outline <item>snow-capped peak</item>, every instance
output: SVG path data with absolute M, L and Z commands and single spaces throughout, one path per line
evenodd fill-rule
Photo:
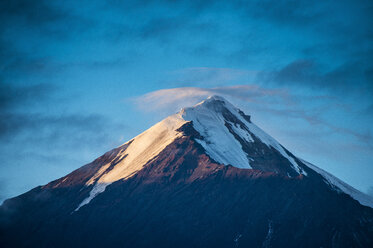
M 201 138 L 196 140 L 205 150 L 210 157 L 217 162 L 226 165 L 231 165 L 238 168 L 250 169 L 254 168 L 249 164 L 254 160 L 243 148 L 243 143 L 253 143 L 257 140 L 264 144 L 270 149 L 274 149 L 285 158 L 296 174 L 306 174 L 293 158 L 284 149 L 278 142 L 250 121 L 250 116 L 245 115 L 242 111 L 235 107 L 225 99 L 219 96 L 212 96 L 192 107 L 184 108 L 178 113 L 168 117 L 126 143 L 122 146 L 123 150 L 119 152 L 115 160 L 119 161 L 114 165 L 110 162 L 100 168 L 96 174 L 87 182 L 87 186 L 94 185 L 88 197 L 80 204 L 76 210 L 87 204 L 97 195 L 105 191 L 107 186 L 116 181 L 126 179 L 134 175 L 140 170 L 170 144 L 175 140 L 183 136 L 182 132 L 178 131 L 180 127 L 189 122 L 192 122 L 194 129 L 199 133 Z

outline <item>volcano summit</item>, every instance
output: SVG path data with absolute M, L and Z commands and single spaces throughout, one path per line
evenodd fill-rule
M 59 179 L 4 202 L 0 209 L 0 247 L 6 247 L 373 247 L 373 199 L 348 185 L 332 175 L 294 155 L 253 123 L 250 117 L 221 97 L 213 96 L 194 106 L 183 109 L 178 113 L 168 117 L 121 146 L 110 151 L 88 164 Z

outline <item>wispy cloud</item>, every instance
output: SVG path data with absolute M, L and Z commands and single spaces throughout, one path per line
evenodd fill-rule
M 370 186 L 367 191 L 367 194 L 373 197 L 373 186 Z
M 261 81 L 283 86 L 294 86 L 299 88 L 322 89 L 331 90 L 334 94 L 338 95 L 342 93 L 349 95 L 353 93 L 373 95 L 373 91 L 372 78 L 368 77 L 371 69 L 365 65 L 362 61 L 351 61 L 331 69 L 324 68 L 315 61 L 313 60 L 307 60 L 297 60 L 292 62 L 277 70 L 269 71 L 263 71 L 258 74 L 258 80 Z M 355 86 L 359 84 L 359 88 Z M 346 90 L 348 90 L 348 94 L 346 94 Z
M 123 125 L 119 125 L 112 122 L 103 116 L 98 114 L 88 114 L 68 113 L 54 114 L 34 111 L 35 105 L 40 105 L 54 103 L 58 100 L 53 96 L 56 91 L 56 87 L 52 85 L 40 84 L 25 86 L 16 86 L 1 83 L 0 86 L 0 144 L 8 142 L 14 141 L 21 137 L 23 144 L 40 145 L 42 144 L 47 145 L 52 143 L 56 146 L 62 147 L 71 144 L 71 147 L 88 144 L 96 144 L 110 139 L 106 130 L 123 128 Z
M 86 113 L 75 109 L 69 112 L 47 111 L 56 105 L 64 105 L 68 100 L 62 100 L 55 94 L 61 90 L 54 85 L 40 84 L 21 86 L 1 83 L 0 90 L 0 190 L 7 190 L 0 197 L 0 202 L 5 198 L 22 192 L 41 183 L 45 183 L 72 170 L 107 150 L 124 142 L 120 136 L 127 126 L 123 124 L 119 124 L 103 114 Z M 42 178 L 35 177 L 35 170 L 42 173 Z M 20 178 L 17 170 L 22 170 Z M 18 182 L 26 180 L 24 185 Z
M 314 127 L 318 127 L 327 130 L 329 135 L 336 134 L 353 137 L 358 141 L 368 145 L 373 149 L 373 137 L 369 132 L 365 132 L 350 128 L 339 123 L 332 122 L 324 117 L 329 113 L 350 111 L 343 105 L 339 104 L 337 100 L 331 97 L 325 96 L 318 96 L 296 95 L 292 94 L 288 91 L 281 89 L 273 89 L 265 88 L 255 85 L 235 85 L 237 86 L 207 88 L 191 87 L 164 89 L 148 93 L 139 97 L 132 99 L 138 108 L 146 112 L 154 112 L 163 113 L 163 115 L 174 113 L 186 106 L 191 106 L 212 95 L 220 95 L 235 103 L 251 113 L 261 116 L 265 115 L 274 116 L 282 122 L 289 119 L 301 120 L 308 124 L 310 129 Z M 312 105 L 308 104 L 311 100 L 314 104 Z
M 229 84 L 235 82 L 240 84 L 247 83 L 257 75 L 257 71 L 248 70 L 231 68 L 225 68 L 203 67 L 194 67 L 190 68 L 186 68 L 178 70 L 172 71 L 169 74 L 170 78 L 169 81 L 180 86 L 200 85 L 209 86 L 211 85 L 218 86 Z
M 287 99 L 287 93 L 282 90 L 273 90 L 265 89 L 255 85 L 237 85 L 235 86 L 207 88 L 193 87 L 186 87 L 160 90 L 152 92 L 136 98 L 134 100 L 138 107 L 146 111 L 155 111 L 165 109 L 169 109 L 176 110 L 182 107 L 192 105 L 212 95 L 221 95 L 232 100 L 237 99 L 248 102 L 257 102 L 266 97 L 271 96 L 276 98 Z

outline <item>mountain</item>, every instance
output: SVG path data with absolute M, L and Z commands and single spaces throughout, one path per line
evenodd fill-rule
M 0 210 L 0 247 L 7 247 L 373 247 L 373 200 L 325 171 L 297 157 L 253 123 L 250 117 L 220 96 L 213 96 L 194 106 L 183 110 L 165 119 L 121 146 L 106 153 L 92 162 L 49 184 L 37 187 L 22 195 L 5 201 Z

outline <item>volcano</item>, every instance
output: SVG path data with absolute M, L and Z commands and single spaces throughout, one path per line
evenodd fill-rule
M 197 105 L 183 109 L 178 113 L 168 117 L 119 147 L 110 151 L 88 164 L 59 179 L 14 198 L 6 200 L 0 208 L 0 247 L 215 247 L 373 247 L 373 199 L 357 190 L 325 171 L 297 157 L 252 122 L 251 117 L 220 96 L 212 96 Z

